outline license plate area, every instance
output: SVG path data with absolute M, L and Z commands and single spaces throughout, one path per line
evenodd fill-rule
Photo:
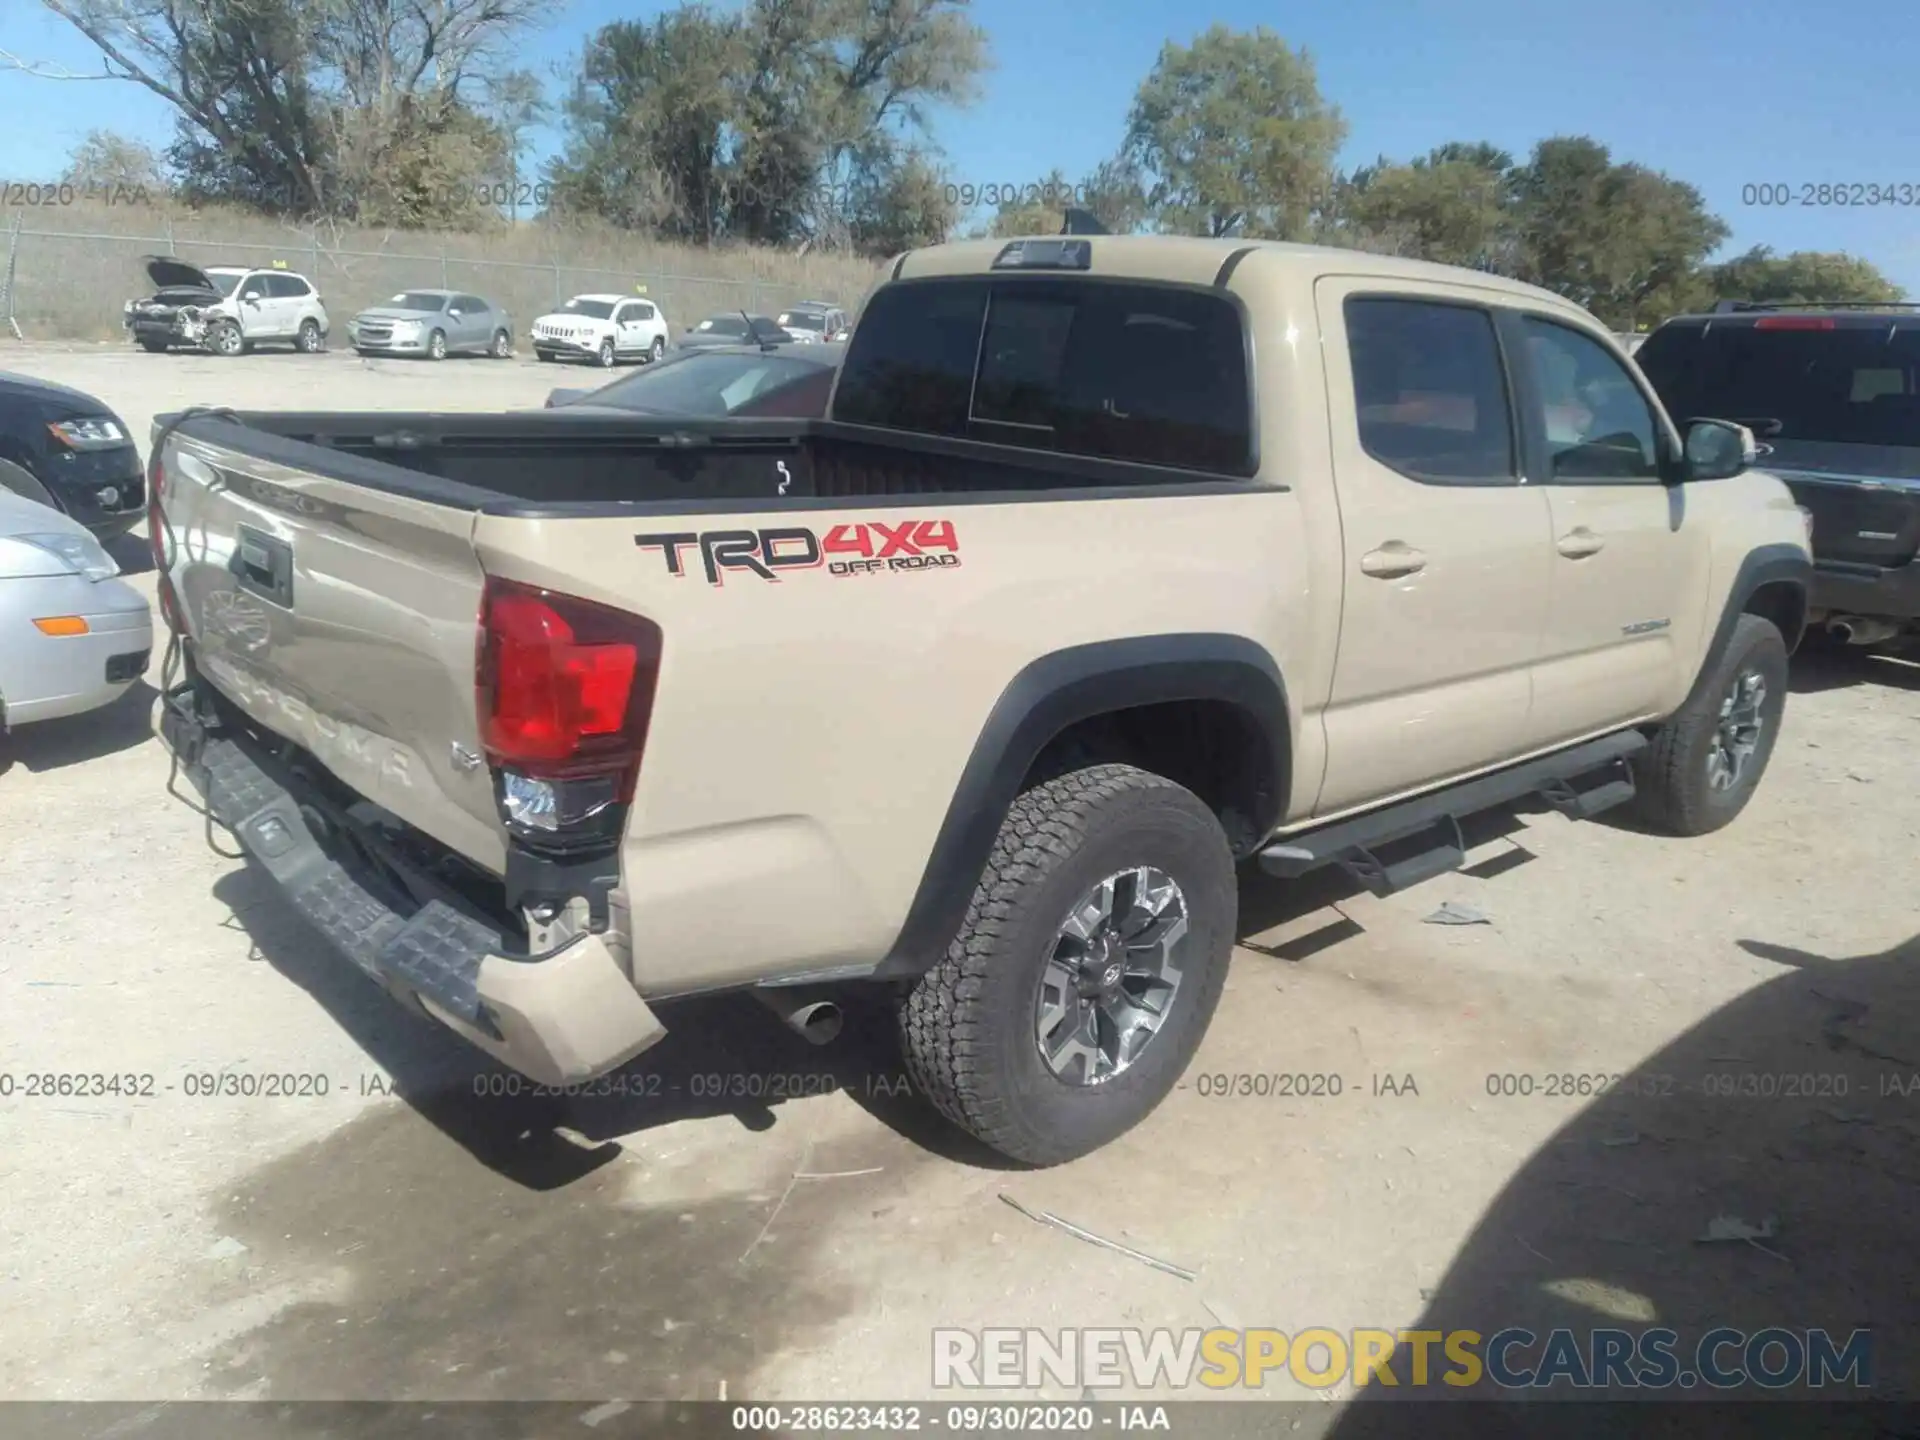
M 228 568 L 241 588 L 285 609 L 293 609 L 293 553 L 289 544 L 244 524 L 236 527 L 236 543 Z

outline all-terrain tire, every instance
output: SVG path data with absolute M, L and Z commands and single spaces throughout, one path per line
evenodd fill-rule
M 1740 614 L 1723 648 L 1710 661 L 1685 704 L 1659 728 L 1648 748 L 1633 759 L 1637 790 L 1633 809 L 1648 824 L 1678 836 L 1701 836 L 1726 826 L 1745 808 L 1764 773 L 1777 740 L 1788 688 L 1788 656 L 1783 636 L 1771 622 L 1756 614 Z M 1723 724 L 1723 711 L 1739 685 L 1757 677 L 1765 693 L 1755 708 L 1761 726 L 1752 750 L 1733 784 L 1716 789 L 1710 778 L 1712 759 Z
M 901 1004 L 898 1016 L 903 1050 L 915 1085 L 948 1119 L 1009 1159 L 1041 1167 L 1093 1152 L 1135 1126 L 1161 1102 L 1191 1061 L 1218 1003 L 1234 941 L 1238 895 L 1233 856 L 1216 816 L 1186 788 L 1133 766 L 1108 762 L 1042 779 L 1018 797 L 1004 819 L 957 936 Z M 1158 1029 L 1126 1068 L 1094 1085 L 1076 1084 L 1055 1074 L 1042 1059 L 1036 1032 L 1041 979 L 1068 914 L 1088 891 L 1118 871 L 1153 866 L 1179 884 L 1189 926 L 1178 946 L 1182 977 Z

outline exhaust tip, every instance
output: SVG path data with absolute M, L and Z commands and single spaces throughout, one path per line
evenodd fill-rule
M 840 1034 L 844 1021 L 840 1007 L 829 1001 L 821 1001 L 803 1007 L 793 1015 L 789 1023 L 794 1030 L 811 1043 L 817 1045 L 827 1044 Z

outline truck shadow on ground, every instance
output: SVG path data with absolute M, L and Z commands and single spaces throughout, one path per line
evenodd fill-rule
M 32 772 L 46 772 L 80 764 L 137 747 L 152 738 L 150 716 L 157 691 L 144 680 L 138 680 L 113 702 L 94 711 L 62 719 L 37 723 L 0 736 L 0 777 L 17 764 Z
M 1842 1348 L 1856 1329 L 1871 1331 L 1870 1392 L 1843 1384 L 1769 1392 L 1754 1385 L 1716 1393 L 1703 1382 L 1637 1393 L 1640 1399 L 1920 1400 L 1920 1214 L 1912 1203 L 1920 1162 L 1920 936 L 1882 954 L 1837 960 L 1747 939 L 1741 948 L 1786 970 L 1719 1010 L 1609 1086 L 1514 1175 L 1463 1245 L 1413 1328 L 1428 1331 L 1573 1330 L 1583 1351 L 1595 1327 L 1674 1329 L 1679 1374 L 1695 1374 L 1693 1345 L 1710 1329 L 1826 1328 Z M 1428 1387 L 1414 1389 L 1412 1348 L 1403 1344 L 1389 1362 L 1398 1387 L 1374 1386 L 1327 1432 L 1337 1440 L 1427 1440 L 1431 1436 L 1800 1435 L 1913 1435 L 1893 1425 L 1892 1406 L 1871 1415 L 1772 1403 L 1710 1417 L 1695 1404 L 1640 1411 L 1549 1403 L 1493 1406 L 1444 1402 L 1529 1399 L 1489 1383 L 1458 1389 L 1437 1382 L 1452 1367 L 1434 1347 Z M 1719 1216 L 1754 1227 L 1753 1239 L 1702 1240 Z M 1543 1347 L 1519 1344 L 1509 1354 L 1516 1369 L 1538 1364 Z M 1536 1402 L 1578 1398 L 1567 1381 L 1533 1397 Z M 1734 1364 L 1742 1352 L 1733 1346 L 1715 1358 Z
M 142 575 L 155 569 L 150 544 L 146 538 L 144 526 L 105 543 L 104 547 L 118 565 L 123 576 Z
M 554 1094 L 499 1066 L 433 1021 L 402 1006 L 327 946 L 257 872 L 245 867 L 224 875 L 214 892 L 252 942 L 253 954 L 309 993 L 367 1054 L 370 1072 L 349 1082 L 396 1096 L 489 1168 L 531 1190 L 569 1186 L 621 1155 L 620 1138 L 692 1120 L 728 1115 L 749 1132 L 768 1132 L 785 1102 L 831 1093 L 844 1095 L 891 1131 L 928 1154 L 977 1168 L 1008 1170 L 1022 1168 L 950 1125 L 917 1092 L 899 1047 L 888 997 L 854 986 L 840 993 L 846 1020 L 840 1037 L 823 1047 L 807 1043 L 747 994 L 731 993 L 663 1004 L 667 1036 L 623 1069 L 568 1094 Z M 1249 869 L 1241 876 L 1241 938 L 1309 916 L 1359 892 L 1357 884 L 1332 867 L 1286 883 Z M 1300 960 L 1361 930 L 1357 924 L 1336 913 L 1331 922 L 1296 940 L 1261 950 L 1283 959 Z M 1525 828 L 1516 812 L 1492 812 L 1468 825 L 1470 844 L 1482 844 Z M 1518 844 L 1467 873 L 1495 874 L 1532 857 Z
M 1789 683 L 1792 694 L 1805 695 L 1866 684 L 1920 692 L 1920 646 L 1896 651 L 1806 643 L 1791 659 Z
M 1275 958 L 1297 963 L 1364 932 L 1363 926 L 1339 909 L 1343 903 L 1367 892 L 1360 883 L 1337 865 L 1328 865 L 1289 881 L 1270 876 L 1250 861 L 1241 867 L 1239 934 L 1242 943 Z M 1488 880 L 1530 862 L 1536 856 L 1523 843 L 1529 815 L 1549 813 L 1546 805 L 1522 802 L 1472 815 L 1460 821 L 1469 856 L 1498 844 L 1504 847 L 1483 855 L 1457 873 Z M 1320 924 L 1307 930 L 1300 923 L 1327 911 Z
M 215 892 L 250 938 L 255 955 L 307 991 L 364 1050 L 379 1077 L 368 1082 L 398 1097 L 487 1166 L 531 1190 L 567 1186 L 620 1156 L 619 1138 L 694 1119 L 730 1116 L 748 1131 L 769 1131 L 785 1102 L 839 1092 L 921 1150 L 961 1163 L 996 1169 L 1013 1165 L 944 1122 L 914 1091 L 882 996 L 847 992 L 843 1033 L 828 1045 L 810 1045 L 749 996 L 736 992 L 661 1005 L 667 1036 L 627 1066 L 570 1094 L 554 1094 L 503 1068 L 428 1018 L 403 1007 L 325 944 L 258 873 L 239 868 L 217 882 Z

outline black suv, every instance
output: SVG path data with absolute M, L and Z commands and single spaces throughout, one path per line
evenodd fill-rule
M 1788 483 L 1799 504 L 1812 513 L 1815 574 L 1809 616 L 1839 638 L 1863 645 L 1895 640 L 1920 624 L 1920 324 L 1920 305 L 1761 305 L 1722 301 L 1711 314 L 1676 317 L 1656 329 L 1634 357 L 1677 421 L 1708 417 L 1733 420 L 1750 427 L 1765 448 L 1759 465 Z
M 143 518 L 146 500 L 144 474 L 136 443 L 124 422 L 102 402 L 83 392 L 24 375 L 0 372 L 0 487 L 64 512 L 105 542 L 124 534 Z

